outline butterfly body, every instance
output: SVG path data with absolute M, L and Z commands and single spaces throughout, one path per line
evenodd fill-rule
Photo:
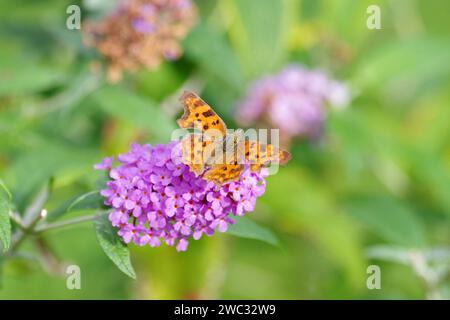
M 197 176 L 203 174 L 203 178 L 219 185 L 231 181 L 237 180 L 244 169 L 246 164 L 250 165 L 251 171 L 257 171 L 271 163 L 285 164 L 290 158 L 290 154 L 271 145 L 262 144 L 254 140 L 248 140 L 242 129 L 229 132 L 224 122 L 214 111 L 210 106 L 194 93 L 187 91 L 180 98 L 184 106 L 184 114 L 177 122 L 181 128 L 192 128 L 198 131 L 185 136 L 181 141 L 182 151 L 182 162 L 188 165 Z

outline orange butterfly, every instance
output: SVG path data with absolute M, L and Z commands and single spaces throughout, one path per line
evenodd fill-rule
M 242 130 L 238 130 L 231 134 L 227 132 L 227 128 L 224 122 L 213 110 L 209 105 L 193 92 L 185 91 L 180 99 L 184 106 L 184 114 L 177 122 L 181 128 L 193 128 L 200 132 L 188 134 L 181 139 L 182 157 L 182 162 L 188 165 L 193 172 L 197 175 L 203 174 L 203 178 L 209 181 L 213 181 L 216 185 L 221 185 L 226 182 L 238 180 L 241 173 L 245 168 L 244 163 L 250 164 L 251 171 L 259 172 L 261 168 L 272 163 L 278 163 L 284 166 L 292 157 L 287 151 L 281 150 L 269 144 L 263 144 L 256 141 L 246 139 Z

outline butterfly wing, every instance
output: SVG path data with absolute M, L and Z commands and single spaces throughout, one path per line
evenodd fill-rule
M 217 115 L 209 105 L 198 96 L 194 93 L 186 90 L 180 98 L 180 100 L 183 104 L 184 108 L 184 113 L 181 118 L 177 121 L 178 125 L 182 128 L 193 128 L 197 129 L 201 131 L 213 130 L 217 130 L 223 136 L 225 136 L 227 128 L 225 124 L 221 118 Z
M 250 164 L 252 171 L 257 172 L 263 167 L 273 163 L 277 163 L 281 165 L 286 165 L 288 161 L 292 158 L 290 153 L 284 150 L 277 148 L 270 144 L 265 144 L 254 141 L 245 141 L 245 158 L 246 162 Z
M 202 132 L 196 133 L 185 136 L 181 142 L 183 152 L 182 158 L 182 162 L 188 165 L 197 176 L 204 171 L 208 161 L 212 159 L 215 155 L 219 156 L 215 151 L 221 151 L 223 138 L 226 134 L 227 129 L 225 124 L 221 118 L 217 115 L 209 105 L 193 92 L 185 91 L 180 99 L 184 107 L 184 114 L 177 122 L 181 128 L 193 128 Z M 215 171 L 217 164 L 208 165 L 209 169 L 205 173 L 205 179 L 212 181 L 213 179 L 219 181 L 219 171 Z
M 284 165 L 291 159 L 290 153 L 275 147 L 269 144 L 263 144 L 252 141 L 246 141 L 244 145 L 245 157 L 246 162 L 250 164 L 250 169 L 254 172 L 259 172 L 261 168 L 276 163 Z M 241 173 L 245 167 L 239 160 L 237 153 L 234 156 L 234 162 L 214 165 L 207 169 L 203 177 L 208 181 L 212 181 L 218 185 L 222 185 L 224 183 L 238 180 Z
M 194 133 L 184 136 L 180 142 L 182 153 L 181 162 L 189 166 L 190 168 L 195 174 L 197 176 L 202 173 L 205 165 L 204 157 L 203 152 L 204 148 L 203 145 L 203 137 L 201 134 Z
M 209 181 L 213 181 L 215 184 L 220 186 L 224 183 L 238 180 L 239 177 L 244 168 L 243 164 L 217 164 L 212 166 L 204 173 L 203 178 Z
M 269 144 L 261 144 L 255 141 L 247 141 L 243 144 L 237 143 L 239 135 L 232 136 L 228 136 L 226 126 L 222 119 L 217 115 L 209 105 L 193 92 L 185 91 L 181 98 L 184 108 L 184 114 L 177 122 L 181 128 L 193 128 L 202 132 L 202 134 L 196 133 L 188 135 L 181 141 L 183 151 L 182 162 L 188 165 L 195 174 L 199 175 L 204 172 L 203 178 L 209 181 L 212 181 L 218 185 L 222 185 L 223 183 L 237 180 L 244 169 L 240 156 L 240 152 L 244 147 L 245 159 L 251 166 L 251 170 L 257 172 L 263 167 L 271 163 L 277 163 L 284 165 L 290 160 L 291 156 L 288 152 L 277 148 Z M 232 159 L 225 159 L 223 155 L 223 151 L 227 152 L 231 150 L 224 150 L 223 142 L 232 147 Z M 223 161 L 209 162 L 213 159 L 223 159 Z

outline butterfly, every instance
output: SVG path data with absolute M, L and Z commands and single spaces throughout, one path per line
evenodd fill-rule
M 179 127 L 185 129 L 193 128 L 196 132 L 185 135 L 180 142 L 182 153 L 182 162 L 190 167 L 191 171 L 197 176 L 202 175 L 203 179 L 213 182 L 219 186 L 227 182 L 238 180 L 247 163 L 253 172 L 259 172 L 261 168 L 273 163 L 284 165 L 292 158 L 289 152 L 280 149 L 270 144 L 264 144 L 252 139 L 247 139 L 242 128 L 230 133 L 224 122 L 209 105 L 193 92 L 185 91 L 180 98 L 184 108 L 184 113 L 181 118 L 177 120 Z

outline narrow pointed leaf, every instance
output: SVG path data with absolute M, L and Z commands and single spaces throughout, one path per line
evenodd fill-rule
M 279 246 L 279 241 L 275 234 L 270 230 L 266 228 L 261 226 L 255 222 L 246 217 L 240 217 L 234 220 L 237 222 L 229 227 L 228 233 L 235 236 L 240 237 L 258 240 L 268 243 L 275 246 Z
M 130 260 L 130 254 L 127 246 L 117 234 L 117 230 L 113 227 L 108 219 L 108 214 L 101 214 L 96 218 L 94 222 L 97 238 L 100 245 L 105 253 L 118 268 L 124 273 L 133 279 L 137 278 L 135 272 Z

